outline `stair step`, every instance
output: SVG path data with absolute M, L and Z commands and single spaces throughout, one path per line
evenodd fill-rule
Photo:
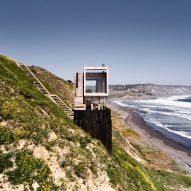
M 63 108 L 61 109 L 65 110 L 64 111 L 69 112 L 71 111 Z
M 60 106 L 68 108 L 65 104 L 59 104 Z
M 65 110 L 64 111 L 69 112 L 71 111 L 63 108 L 61 109 Z
M 63 103 L 57 102 L 58 105 L 65 106 L 65 107 L 67 106 Z
M 40 91 L 44 94 L 48 94 L 48 92 L 44 91 Z
M 39 82 L 34 80 L 34 84 L 39 85 L 43 86 L 39 83 Z
M 51 95 L 52 98 L 57 98 L 57 96 L 55 96 Z
M 39 84 L 35 84 L 36 86 L 40 88 L 45 89 L 42 85 Z
M 47 90 L 41 87 L 38 88 L 40 89 L 47 92 Z
M 40 89 L 47 90 L 45 89 L 41 86 L 40 85 L 36 85 L 36 87 L 38 87 Z
M 47 90 L 41 87 L 38 87 L 40 90 L 48 92 L 47 91 Z
M 52 98 L 56 100 L 58 100 L 58 98 L 54 96 Z
M 69 108 L 64 105 L 58 105 L 61 107 L 69 109 Z
M 63 106 L 60 105 L 60 107 L 68 109 L 67 107 Z
M 39 91 L 46 92 L 48 93 L 46 90 L 38 88 L 41 90 Z
M 67 111 L 71 111 L 69 109 L 61 107 L 63 109 Z
M 40 81 L 36 76 L 30 69 L 29 67 L 28 69 L 28 66 L 20 64 L 20 66 L 26 73 L 29 78 L 32 79 L 35 85 L 39 90 L 40 91 L 42 92 L 40 93 L 46 94 L 50 96 L 48 97 L 50 97 L 62 108 L 64 112 L 70 116 L 74 116 L 74 112 L 71 110 L 72 109 L 68 107 L 67 104 L 56 95 L 49 95 L 50 94 Z

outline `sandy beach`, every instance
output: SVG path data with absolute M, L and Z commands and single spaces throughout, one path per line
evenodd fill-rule
M 128 127 L 135 131 L 136 132 L 141 136 L 141 140 L 145 142 L 150 145 L 152 145 L 156 147 L 162 151 L 168 154 L 178 165 L 182 169 L 187 171 L 190 176 L 191 174 L 191 149 L 188 148 L 184 146 L 177 142 L 167 138 L 164 136 L 159 132 L 152 129 L 145 124 L 145 122 L 142 117 L 141 117 L 136 113 L 131 111 L 124 107 L 122 107 L 110 101 L 108 105 L 113 111 L 115 111 L 120 114 L 122 120 L 124 120 Z

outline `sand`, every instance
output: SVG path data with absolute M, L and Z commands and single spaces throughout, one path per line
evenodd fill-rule
M 187 171 L 190 176 L 191 174 L 191 149 L 188 148 L 184 146 L 177 142 L 167 138 L 159 132 L 152 129 L 146 125 L 142 117 L 141 117 L 136 113 L 129 110 L 127 108 L 116 105 L 115 103 L 109 102 L 108 106 L 113 110 L 114 110 L 121 114 L 121 118 L 125 121 L 128 126 L 140 135 L 142 140 L 148 144 L 156 147 L 162 151 L 166 153 L 173 159 L 174 159 L 178 166 Z

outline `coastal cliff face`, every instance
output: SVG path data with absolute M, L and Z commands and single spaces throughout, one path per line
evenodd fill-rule
M 157 97 L 161 96 L 164 97 L 180 95 L 191 95 L 191 86 L 176 86 L 164 85 L 146 84 L 136 84 L 134 85 L 110 85 L 110 95 L 111 97 L 126 98 L 135 96 L 136 98 L 141 97 Z
M 174 167 L 167 170 L 160 168 L 154 168 L 147 163 L 145 163 L 138 146 L 134 147 L 130 141 L 126 142 L 123 136 L 130 138 L 133 137 L 139 139 L 139 136 L 131 130 L 127 128 L 121 133 L 118 129 L 122 126 L 118 117 L 113 117 L 113 146 L 112 153 L 108 153 L 100 141 L 92 138 L 78 127 L 73 122 L 63 111 L 63 110 L 38 91 L 33 82 L 19 66 L 12 60 L 0 54 L 0 190 L 16 190 L 20 191 L 27 190 L 40 190 L 44 191 L 61 190 L 80 190 L 84 191 L 93 190 L 108 190 L 140 190 L 155 191 L 170 190 L 191 185 L 191 181 L 188 176 L 178 174 L 170 173 Z M 33 70 L 44 85 L 52 93 L 58 93 L 63 100 L 72 106 L 72 88 L 71 84 L 57 77 L 46 70 L 33 66 Z

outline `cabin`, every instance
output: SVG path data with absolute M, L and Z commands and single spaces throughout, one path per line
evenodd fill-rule
M 76 73 L 75 78 L 75 87 L 74 110 L 99 109 L 97 110 L 103 109 L 106 105 L 106 103 L 108 95 L 108 67 L 103 66 L 101 67 L 84 67 L 83 72 L 84 73 Z
M 101 140 L 108 150 L 111 151 L 112 145 L 112 129 L 111 114 L 111 110 L 106 107 L 107 99 L 109 94 L 108 89 L 109 91 L 108 80 L 108 67 L 103 65 L 99 67 L 84 67 L 82 72 L 78 72 L 75 74 L 74 93 L 75 91 L 74 100 L 74 105 L 73 109 L 74 113 L 74 122 L 93 137 Z

